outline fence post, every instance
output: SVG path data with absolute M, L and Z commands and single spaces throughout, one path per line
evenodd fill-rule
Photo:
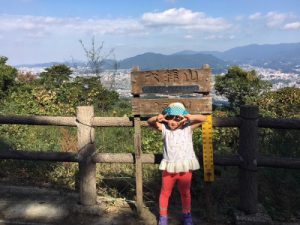
M 238 152 L 241 160 L 241 163 L 239 167 L 239 191 L 240 199 L 239 208 L 243 211 L 248 214 L 253 214 L 257 212 L 257 164 L 258 142 L 258 120 L 259 112 L 257 106 L 242 106 L 240 109 L 241 122 L 240 129 L 239 148 Z
M 142 168 L 142 160 L 141 155 L 142 157 L 141 146 L 141 133 L 140 116 L 135 116 L 134 119 L 134 126 L 135 132 L 134 136 L 135 154 L 135 160 L 136 180 L 136 198 L 137 210 L 138 214 L 141 214 L 142 213 L 143 205 L 143 187 Z
M 96 164 L 92 160 L 92 155 L 96 152 L 95 143 L 94 144 L 95 138 L 95 132 L 92 126 L 91 122 L 94 115 L 94 110 L 93 106 L 78 106 L 77 109 L 77 118 L 76 118 L 78 130 L 78 145 L 79 155 L 81 159 L 79 163 L 80 188 L 80 203 L 85 206 L 96 205 Z
M 140 115 L 134 115 L 134 138 L 135 158 L 135 172 L 136 178 L 135 176 L 136 184 L 136 206 L 138 215 L 142 216 L 142 211 L 144 206 L 143 199 L 143 170 L 142 160 L 141 139 L 141 119 Z M 136 72 L 140 71 L 139 67 L 135 66 L 131 71 Z M 134 98 L 138 98 L 141 96 L 138 94 L 134 94 L 133 96 Z

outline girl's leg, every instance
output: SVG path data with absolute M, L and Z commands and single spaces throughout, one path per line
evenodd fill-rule
M 163 171 L 162 176 L 162 185 L 159 199 L 160 215 L 162 216 L 166 216 L 167 214 L 169 199 L 170 196 L 172 192 L 174 185 L 176 181 L 176 174 L 170 173 L 166 172 L 168 171 Z
M 192 176 L 192 172 L 187 172 L 183 173 L 180 173 L 178 177 L 178 187 L 181 195 L 182 207 L 182 212 L 185 214 L 187 214 L 191 212 L 191 195 L 190 191 Z

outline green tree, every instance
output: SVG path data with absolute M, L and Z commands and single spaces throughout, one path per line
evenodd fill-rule
M 260 108 L 260 112 L 263 116 L 267 117 L 278 118 L 300 118 L 300 88 L 290 87 L 286 87 L 276 91 L 268 92 L 261 96 L 262 97 L 255 102 L 253 103 L 257 104 Z
M 223 75 L 216 76 L 215 87 L 216 93 L 225 96 L 228 100 L 232 108 L 235 108 L 245 104 L 251 103 L 252 102 L 264 93 L 268 92 L 271 87 L 271 83 L 267 81 L 262 81 L 257 75 L 255 70 L 249 71 L 245 71 L 238 66 L 234 66 L 229 68 L 227 74 Z
M 112 108 L 112 106 L 118 101 L 119 97 L 118 92 L 108 90 L 104 88 L 100 81 L 99 77 L 76 77 L 72 82 L 66 83 L 62 85 L 58 93 L 61 102 L 63 102 L 71 104 L 75 107 L 79 105 L 93 105 L 96 111 L 106 111 Z
M 68 82 L 70 79 L 70 75 L 72 74 L 72 70 L 67 66 L 63 64 L 59 64 L 57 65 L 53 65 L 52 67 L 44 69 L 47 71 L 41 73 L 40 76 L 40 81 L 45 87 L 49 88 L 60 87 L 64 82 Z
M 15 82 L 17 74 L 17 69 L 13 67 L 6 64 L 8 58 L 4 56 L 0 56 L 0 99 L 3 99 L 7 94 L 10 88 L 15 85 Z

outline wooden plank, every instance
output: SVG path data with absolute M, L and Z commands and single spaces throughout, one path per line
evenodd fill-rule
M 0 150 L 0 159 L 10 159 L 23 160 L 44 161 L 65 162 L 77 162 L 79 161 L 78 154 L 73 152 L 46 152 L 42 151 L 38 152 L 34 151 L 6 150 L 2 150 L 1 152 Z
M 180 69 L 162 70 L 140 71 L 135 71 L 137 70 L 131 72 L 132 94 L 137 95 L 144 93 L 209 93 L 212 87 L 211 80 L 211 70 L 209 67 L 205 67 L 201 69 Z
M 170 103 L 175 102 L 179 102 L 183 103 L 189 112 L 189 113 L 194 114 L 208 114 L 212 113 L 212 97 L 204 97 L 199 99 L 191 98 L 169 99 L 147 99 L 133 98 L 132 101 L 132 110 L 134 115 L 144 115 L 157 114 L 162 112 L 164 108 L 168 106 Z
M 62 117 L 40 116 L 8 116 L 0 116 L 0 124 L 11 124 L 34 125 L 44 125 L 65 126 L 69 126 L 76 127 L 76 117 Z M 259 118 L 258 123 L 258 127 L 263 128 L 286 129 L 300 129 L 300 119 L 285 119 L 263 118 Z M 99 127 L 133 127 L 133 120 L 129 117 L 92 117 L 92 126 Z M 220 127 L 239 127 L 240 123 L 240 118 L 236 117 L 231 117 L 223 118 L 219 117 L 214 117 L 213 126 Z M 142 121 L 142 126 L 147 126 L 147 122 Z
M 69 126 L 76 127 L 76 117 L 72 117 L 46 116 L 27 116 L 9 115 L 0 115 L 0 124 L 13 124 L 32 125 L 46 125 L 65 126 Z
M 134 120 L 134 127 L 135 131 L 134 136 L 135 156 L 136 182 L 136 205 L 138 214 L 141 215 L 144 204 L 143 201 L 143 177 L 142 159 L 141 140 L 141 130 L 140 117 L 135 117 Z
M 133 119 L 129 117 L 93 117 L 92 120 L 92 126 L 97 127 L 133 127 Z

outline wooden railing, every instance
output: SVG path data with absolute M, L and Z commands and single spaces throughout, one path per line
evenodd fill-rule
M 92 106 L 82 106 L 77 108 L 77 117 L 71 117 L 28 116 L 0 116 L 0 124 L 48 125 L 78 127 L 78 149 L 77 153 L 71 152 L 44 152 L 20 151 L 10 150 L 0 152 L 0 159 L 33 160 L 38 160 L 64 162 L 75 162 L 79 163 L 80 184 L 80 204 L 87 206 L 96 204 L 96 163 L 136 163 L 136 155 L 132 153 L 97 153 L 95 145 L 95 127 L 134 127 L 134 118 L 124 117 L 94 117 L 94 111 Z M 255 213 L 257 210 L 257 167 L 272 167 L 277 168 L 300 169 L 300 158 L 264 157 L 258 155 L 258 128 L 299 129 L 300 129 L 300 119 L 268 119 L 259 117 L 258 108 L 253 106 L 242 106 L 240 112 L 240 117 L 226 118 L 213 118 L 213 127 L 237 127 L 240 131 L 239 149 L 237 155 L 217 156 L 214 157 L 214 164 L 222 166 L 239 166 L 239 174 L 240 208 L 247 213 Z M 141 154 L 139 161 L 143 164 L 158 164 L 162 158 L 162 154 Z M 143 127 L 148 126 L 146 122 L 146 118 L 141 118 L 140 122 Z M 141 181 L 137 181 L 137 186 L 143 187 Z M 139 172 L 142 173 L 142 167 L 136 167 Z M 136 205 L 138 208 L 142 207 L 141 203 Z

